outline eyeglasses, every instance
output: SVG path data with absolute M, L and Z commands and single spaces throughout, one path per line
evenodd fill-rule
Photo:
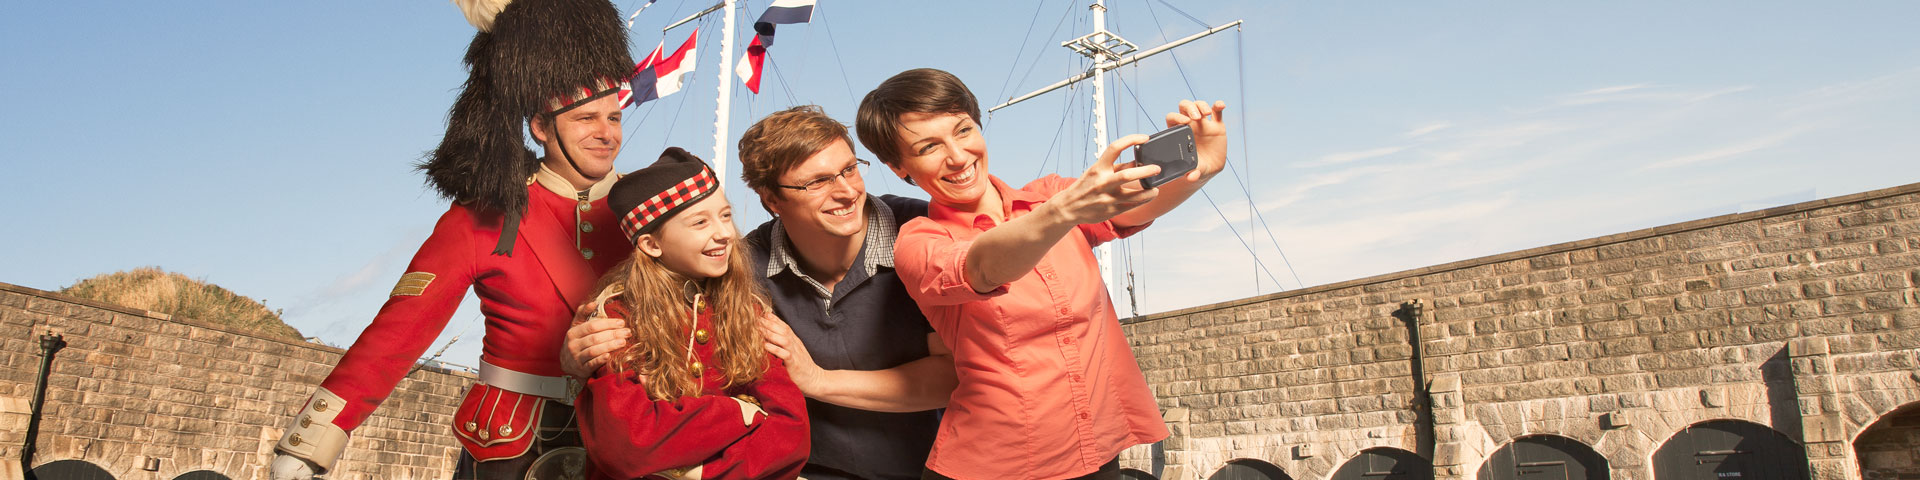
M 820 177 L 798 186 L 777 184 L 778 187 L 805 192 L 809 195 L 818 195 L 836 180 L 841 178 L 854 179 L 860 179 L 858 167 L 870 165 L 868 161 L 860 159 L 855 159 L 855 163 L 851 164 L 837 173 Z

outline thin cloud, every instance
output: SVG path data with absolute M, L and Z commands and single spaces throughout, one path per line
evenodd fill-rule
M 1150 248 L 1151 254 L 1137 259 L 1148 282 L 1142 312 L 1156 312 L 1277 291 L 1267 275 L 1272 274 L 1288 290 L 1402 269 L 1403 258 L 1373 252 L 1405 250 L 1406 245 L 1417 243 L 1446 248 L 1420 248 L 1423 262 L 1436 263 L 1460 259 L 1445 257 L 1481 244 L 1478 239 L 1461 237 L 1435 238 L 1426 232 L 1501 215 L 1519 204 L 1511 192 L 1491 192 L 1485 197 L 1422 208 L 1396 209 L 1386 206 L 1350 212 L 1323 222 L 1300 221 L 1267 213 L 1265 219 L 1277 222 L 1250 234 L 1244 223 L 1235 225 L 1242 240 L 1236 240 L 1224 225 L 1215 224 L 1211 231 L 1148 231 L 1152 245 L 1180 245 L 1184 248 Z M 1252 244 L 1265 270 L 1249 273 L 1253 266 L 1247 244 Z M 1245 275 L 1257 275 L 1262 288 L 1258 293 Z M 1222 261 L 1241 267 L 1222 271 Z M 1285 249 L 1285 261 L 1274 243 Z
M 1646 88 L 1651 85 L 1643 83 L 1642 84 L 1624 85 L 1599 88 L 1575 94 L 1575 96 L 1588 96 L 1609 95 Z
M 1751 139 L 1735 144 L 1657 162 L 1641 167 L 1638 171 L 1649 171 L 1719 161 L 1778 146 L 1803 132 L 1802 128 L 1795 128 L 1762 137 Z
M 1719 210 L 1759 208 L 1814 196 L 1803 192 L 1790 199 L 1742 202 L 1730 207 L 1698 205 L 1700 199 L 1753 194 L 1751 183 L 1730 184 L 1726 179 L 1642 174 L 1647 171 L 1673 172 L 1742 162 L 1767 171 L 1792 169 L 1775 164 L 1779 157 L 1831 149 L 1820 145 L 1863 135 L 1857 119 L 1864 112 L 1896 111 L 1920 95 L 1920 67 L 1875 77 L 1789 92 L 1771 84 L 1677 86 L 1648 82 L 1521 99 L 1519 108 L 1492 107 L 1444 113 L 1446 122 L 1418 123 L 1349 142 L 1380 146 L 1312 157 L 1293 166 L 1331 166 L 1266 181 L 1247 196 L 1225 183 L 1208 187 L 1219 212 L 1198 199 L 1148 232 L 1151 255 L 1140 259 L 1148 301 L 1141 311 L 1162 311 L 1274 292 L 1268 271 L 1285 287 L 1297 287 L 1274 245 L 1279 244 L 1306 285 L 1323 284 L 1699 218 Z M 1247 251 L 1251 244 L 1267 271 L 1256 270 Z M 1267 225 L 1248 225 L 1255 212 Z M 1889 121 L 1869 124 L 1887 130 Z M 1746 170 L 1732 175 L 1765 175 Z
M 1812 89 L 1796 97 L 1800 105 L 1780 111 L 1778 116 L 1782 118 L 1795 118 L 1815 111 L 1831 109 L 1911 95 L 1916 89 L 1916 84 L 1920 84 L 1920 67 L 1905 70 L 1864 80 L 1836 83 Z
M 1435 132 L 1451 127 L 1452 123 L 1443 122 L 1439 122 L 1418 127 L 1403 134 L 1404 137 L 1413 138 L 1422 137 Z
M 1753 86 L 1747 85 L 1727 87 L 1701 92 L 1663 89 L 1646 84 L 1600 88 L 1561 97 L 1554 105 L 1561 107 L 1582 106 L 1609 103 L 1637 102 L 1644 103 L 1676 103 L 1681 104 L 1701 102 L 1725 95 L 1751 90 Z
M 1342 164 L 1390 155 L 1403 151 L 1407 148 L 1403 146 L 1393 146 L 1360 151 L 1335 153 L 1323 156 L 1313 161 L 1297 163 L 1292 166 L 1298 168 L 1306 168 Z

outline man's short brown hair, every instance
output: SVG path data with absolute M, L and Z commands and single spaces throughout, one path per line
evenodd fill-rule
M 851 142 L 846 126 L 826 115 L 820 107 L 813 105 L 801 105 L 770 114 L 757 122 L 744 132 L 738 144 L 739 156 L 743 166 L 741 176 L 746 185 L 758 191 L 774 192 L 778 190 L 779 177 L 796 165 L 829 146 L 836 140 Z
M 921 68 L 902 72 L 888 79 L 866 95 L 858 109 L 856 127 L 861 143 L 883 162 L 890 166 L 897 166 L 900 159 L 899 151 L 901 116 L 908 113 L 941 114 L 966 113 L 977 123 L 982 121 L 978 104 L 974 95 L 959 78 L 945 71 L 928 68 Z

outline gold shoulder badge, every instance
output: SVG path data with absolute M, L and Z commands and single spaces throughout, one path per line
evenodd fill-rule
M 390 296 L 420 296 L 436 277 L 435 273 L 425 272 L 410 272 L 403 275 L 390 294 Z

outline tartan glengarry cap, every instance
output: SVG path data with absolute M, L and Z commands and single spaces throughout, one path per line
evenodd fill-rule
M 618 225 L 631 241 L 637 241 L 638 237 L 656 230 L 662 222 L 718 190 L 718 179 L 702 160 L 678 147 L 668 147 L 654 164 L 625 175 L 614 184 L 608 196 L 609 207 L 616 213 L 623 213 Z

